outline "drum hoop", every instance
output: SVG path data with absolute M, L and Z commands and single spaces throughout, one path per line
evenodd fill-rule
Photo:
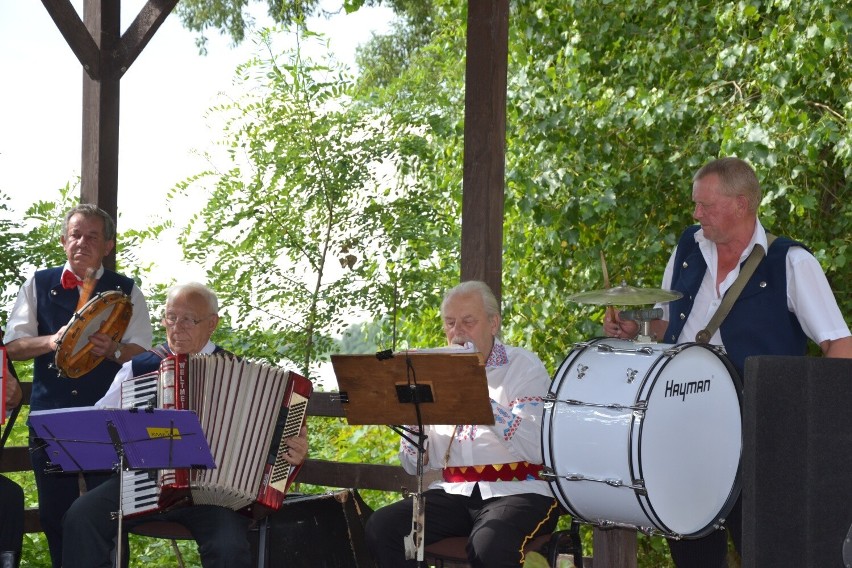
M 686 538 L 701 538 L 720 528 L 740 496 L 742 485 L 741 475 L 742 467 L 742 453 L 743 449 L 741 444 L 738 465 L 730 491 L 722 507 L 708 524 L 696 531 L 686 534 L 680 534 L 673 531 L 663 522 L 646 493 L 635 493 L 638 504 L 664 537 L 677 539 Z M 643 400 L 646 404 L 650 394 L 663 371 L 675 356 L 693 347 L 698 347 L 708 350 L 720 360 L 726 368 L 733 383 L 739 407 L 742 408 L 742 382 L 736 369 L 724 353 L 716 346 L 695 342 L 673 345 L 673 349 L 662 352 L 655 362 L 648 370 L 641 386 L 637 389 L 636 404 Z M 630 444 L 629 468 L 632 475 L 634 471 L 634 463 L 641 467 L 641 443 L 637 451 L 640 455 L 635 458 L 632 454 L 632 444 Z M 635 416 L 631 421 L 629 439 L 633 441 L 633 430 L 636 420 Z M 654 376 L 654 380 L 648 385 L 647 380 L 659 364 L 658 372 Z M 639 426 L 638 436 L 641 442 L 644 419 Z M 641 475 L 633 479 L 645 479 Z M 640 398 L 643 393 L 645 398 Z
M 108 309 L 112 308 L 105 321 L 101 322 L 100 332 L 105 333 L 117 341 L 122 337 L 129 324 L 132 313 L 132 303 L 129 296 L 118 290 L 109 290 L 98 294 L 87 302 L 80 310 L 74 313 L 66 329 L 59 339 L 54 360 L 60 375 L 69 378 L 78 378 L 90 371 L 106 357 L 93 355 L 88 344 L 75 353 L 74 349 L 81 340 L 87 340 L 80 336 L 91 321 Z
M 587 349 L 591 348 L 594 344 L 607 338 L 603 337 L 599 337 L 585 342 L 575 343 L 572 349 L 560 365 L 552 379 L 548 394 L 556 394 L 555 388 L 557 388 L 556 380 L 560 377 L 564 369 L 570 368 L 573 364 Z M 548 481 L 551 491 L 558 494 L 557 499 L 562 505 L 574 518 L 583 523 L 594 524 L 593 520 L 586 518 L 578 512 L 576 508 L 565 493 L 561 484 L 553 481 Z M 548 436 L 549 440 L 545 440 L 545 430 L 543 427 L 541 431 L 542 447 L 544 448 L 546 442 L 550 451 L 542 452 L 543 461 L 546 466 L 555 448 L 553 447 L 554 441 L 553 436 Z M 552 426 L 556 412 L 551 412 L 547 421 L 548 431 L 552 431 Z M 543 412 L 547 412 L 546 407 Z
M 635 485 L 640 480 L 645 487 L 644 476 L 641 466 L 641 448 L 642 432 L 645 422 L 644 418 L 650 392 L 652 392 L 658 376 L 669 362 L 679 351 L 673 353 L 669 350 L 658 353 L 653 363 L 649 367 L 639 383 L 633 405 L 637 405 L 641 402 L 645 403 L 646 409 L 642 414 L 642 418 L 637 425 L 637 414 L 633 413 L 628 429 L 627 462 L 632 481 Z M 664 534 L 673 534 L 657 513 L 647 495 L 647 491 L 635 491 L 634 496 L 638 505 L 652 524 Z M 639 444 L 637 450 L 639 455 L 634 457 L 634 436 L 638 436 Z

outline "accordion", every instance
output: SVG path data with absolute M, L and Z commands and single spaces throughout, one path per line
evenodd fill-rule
M 283 457 L 288 448 L 284 439 L 298 434 L 306 419 L 307 404 L 312 391 L 312 383 L 298 374 L 267 365 L 242 360 L 226 354 L 208 355 L 175 355 L 164 358 L 158 371 L 124 381 L 121 394 L 123 408 L 151 406 L 167 409 L 190 410 L 197 414 L 216 465 L 214 469 L 137 470 L 123 472 L 122 508 L 126 517 L 160 511 L 182 505 L 195 504 L 219 505 L 258 518 L 280 508 L 287 490 L 298 472 L 299 466 L 291 466 Z

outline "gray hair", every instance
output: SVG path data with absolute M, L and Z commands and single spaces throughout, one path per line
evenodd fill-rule
M 102 219 L 103 223 L 103 230 L 105 241 L 115 240 L 116 234 L 116 226 L 114 221 L 108 213 L 94 204 L 88 203 L 78 205 L 66 212 L 61 229 L 62 236 L 67 238 L 68 223 L 73 216 L 78 214 L 88 218 L 96 217 Z
M 217 314 L 219 307 L 218 298 L 214 291 L 208 287 L 198 282 L 189 282 L 171 287 L 168 291 L 166 300 L 167 304 L 174 298 L 181 295 L 198 295 L 205 299 L 211 314 Z
M 475 294 L 479 294 L 482 299 L 486 313 L 490 317 L 495 316 L 500 317 L 500 311 L 498 303 L 491 289 L 485 282 L 476 280 L 469 280 L 461 283 L 450 289 L 445 294 L 441 306 L 441 313 L 443 314 L 446 305 L 449 300 L 457 296 Z
M 732 197 L 743 195 L 746 199 L 750 213 L 757 213 L 761 199 L 761 190 L 758 179 L 754 170 L 746 161 L 735 157 L 726 157 L 711 161 L 698 170 L 693 177 L 693 183 L 711 174 L 717 175 L 720 181 L 723 194 Z

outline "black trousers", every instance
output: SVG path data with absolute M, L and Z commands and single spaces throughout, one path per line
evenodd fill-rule
M 730 532 L 736 550 L 740 553 L 742 542 L 742 497 L 740 496 L 728 516 L 726 522 L 727 530 L 718 530 L 703 538 L 690 540 L 668 540 L 671 556 L 677 568 L 723 568 L 727 566 L 728 534 Z
M 24 496 L 22 488 L 17 484 L 4 476 L 0 476 L 0 552 L 14 552 L 18 558 L 21 552 L 24 526 Z
M 144 515 L 123 520 L 123 528 L 127 530 L 138 524 L 154 520 L 177 522 L 188 528 L 198 545 L 202 564 L 206 568 L 248 568 L 251 564 L 251 553 L 248 537 L 250 518 L 227 508 L 209 505 L 198 505 L 177 508 L 163 513 Z M 109 516 L 119 508 L 119 493 L 120 481 L 118 475 L 113 475 L 109 480 L 82 496 L 68 509 L 63 526 L 64 531 L 63 568 L 111 568 L 115 540 L 118 530 L 117 522 Z
M 429 490 L 424 493 L 425 505 L 425 531 L 424 543 L 428 545 L 450 536 L 464 536 L 469 538 L 467 549 L 468 559 L 474 567 L 501 568 L 518 568 L 524 562 L 523 545 L 537 535 L 550 533 L 555 529 L 560 513 L 555 499 L 537 494 L 524 494 L 482 500 L 478 487 L 470 497 L 449 494 L 440 489 Z M 395 568 L 418 565 L 414 560 L 405 561 L 403 538 L 411 532 L 413 503 L 410 498 L 379 509 L 370 516 L 366 528 L 367 544 L 381 568 Z
M 58 568 L 62 567 L 62 547 L 63 543 L 62 520 L 65 513 L 80 494 L 79 477 L 77 473 L 65 473 L 48 471 L 49 458 L 42 442 L 35 437 L 34 430 L 30 427 L 30 456 L 38 492 L 40 522 L 47 539 L 53 567 Z M 112 477 L 112 472 L 83 474 L 88 491 Z

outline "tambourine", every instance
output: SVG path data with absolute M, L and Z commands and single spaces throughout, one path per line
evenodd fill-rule
M 91 352 L 94 345 L 87 340 L 89 336 L 97 332 L 103 333 L 109 336 L 115 341 L 119 341 L 128 327 L 132 313 L 132 303 L 129 297 L 120 291 L 107 291 L 98 294 L 86 303 L 74 315 L 59 340 L 55 355 L 55 364 L 61 375 L 70 378 L 78 378 L 90 371 L 102 361 L 105 357 L 96 355 Z

